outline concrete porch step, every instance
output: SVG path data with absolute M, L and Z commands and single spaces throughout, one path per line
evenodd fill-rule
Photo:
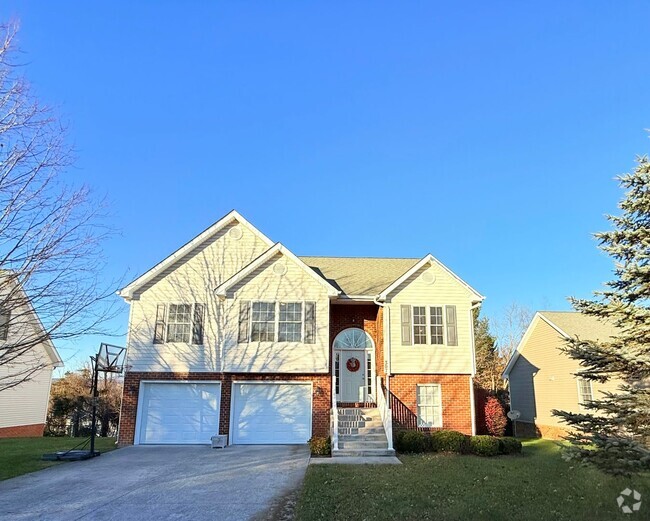
M 339 449 L 355 449 L 359 450 L 374 449 L 388 449 L 388 444 L 386 440 L 376 440 L 378 441 L 361 439 L 359 440 L 339 441 Z
M 350 441 L 377 441 L 386 442 L 386 435 L 382 432 L 367 434 L 369 433 L 358 434 L 343 434 L 339 433 L 339 440 L 343 442 Z
M 339 420 L 338 424 L 340 428 L 362 428 L 366 427 L 371 428 L 379 427 L 383 428 L 383 422 L 374 420 L 368 421 L 343 421 Z
M 378 434 L 385 435 L 385 432 L 383 426 L 378 426 L 352 427 L 339 427 L 338 431 L 340 436 L 349 435 L 369 435 Z
M 332 458 L 345 457 L 386 457 L 395 456 L 395 451 L 392 449 L 343 449 L 339 448 L 338 450 L 332 450 Z

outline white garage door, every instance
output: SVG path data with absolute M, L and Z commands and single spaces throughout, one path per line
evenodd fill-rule
M 139 444 L 210 444 L 212 435 L 218 434 L 220 394 L 220 383 L 203 383 L 175 382 L 173 383 L 144 383 L 141 392 L 139 422 Z
M 233 384 L 232 444 L 305 444 L 311 436 L 311 384 L 302 384 L 239 383 Z

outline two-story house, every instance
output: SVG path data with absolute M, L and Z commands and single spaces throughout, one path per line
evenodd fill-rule
M 421 259 L 298 257 L 281 244 L 272 242 L 234 210 L 118 293 L 130 304 L 125 381 L 119 436 L 119 444 L 208 443 L 213 434 L 227 435 L 230 444 L 281 444 L 304 443 L 312 436 L 332 436 L 335 453 L 343 454 L 346 449 L 392 449 L 392 422 L 424 429 L 454 429 L 470 434 L 474 431 L 473 378 L 475 369 L 472 312 L 484 298 L 429 254 Z M 353 438 L 363 433 L 364 421 L 376 424 L 365 444 Z

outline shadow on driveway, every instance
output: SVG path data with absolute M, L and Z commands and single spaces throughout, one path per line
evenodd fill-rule
M 305 445 L 275 446 L 234 446 L 223 449 L 212 449 L 206 446 L 137 446 L 118 449 L 91 460 L 65 463 L 41 471 L 0 482 L 0 520 L 156 520 L 167 519 L 200 521 L 207 520 L 216 521 L 245 520 L 261 514 L 300 485 L 309 461 L 309 448 Z

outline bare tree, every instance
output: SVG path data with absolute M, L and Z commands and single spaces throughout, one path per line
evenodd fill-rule
M 501 357 L 507 360 L 516 348 L 533 318 L 534 314 L 531 309 L 516 302 L 512 302 L 506 306 L 498 318 L 493 321 L 498 342 L 498 349 Z
M 32 94 L 17 62 L 18 51 L 15 45 L 18 24 L 0 25 L 0 348 L 0 391 L 13 387 L 31 378 L 52 362 L 41 355 L 43 344 L 102 332 L 103 322 L 112 315 L 112 307 L 106 303 L 113 293 L 113 287 L 102 288 L 98 276 L 104 265 L 101 244 L 109 231 L 102 225 L 101 205 L 94 203 L 87 189 L 65 181 L 64 171 L 71 166 L 72 154 L 65 142 L 65 132 L 51 109 L 41 105 Z

